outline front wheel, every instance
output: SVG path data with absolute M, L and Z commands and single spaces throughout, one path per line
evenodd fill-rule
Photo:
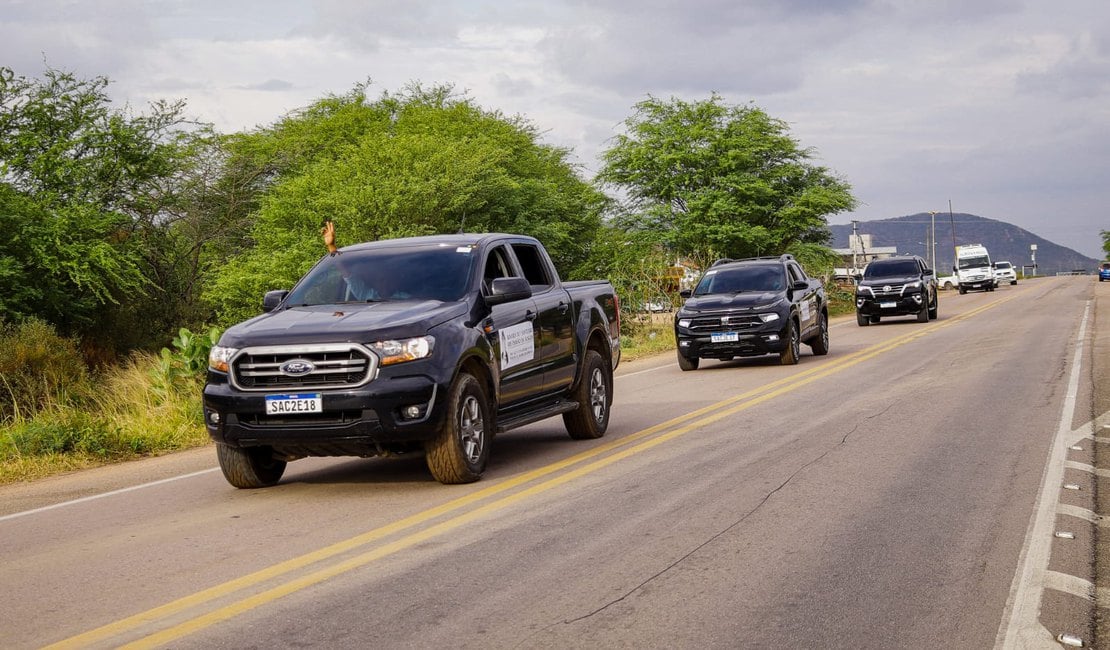
M 928 302 L 926 301 L 923 305 L 921 309 L 917 314 L 917 322 L 926 323 L 929 321 L 929 313 Z
M 870 325 L 869 318 L 863 314 L 857 311 L 856 315 L 857 317 L 857 324 L 862 327 Z
M 819 333 L 808 342 L 813 354 L 817 356 L 827 355 L 829 348 L 829 341 L 827 315 L 822 312 L 818 316 L 818 321 Z
M 612 375 L 602 356 L 596 350 L 588 350 L 584 360 L 582 377 L 572 396 L 578 403 L 578 408 L 563 415 L 564 424 L 570 437 L 577 440 L 601 438 L 607 429 L 612 399 Z
M 426 463 L 434 478 L 444 484 L 458 484 L 474 482 L 480 479 L 488 460 L 490 439 L 492 432 L 489 405 L 481 383 L 470 374 L 461 373 L 453 384 L 448 397 L 447 410 L 444 421 L 435 437 L 425 442 Z
M 939 308 L 939 298 L 934 296 L 934 301 L 932 306 L 929 310 L 928 316 L 931 320 L 935 320 L 938 318 Z
M 800 334 L 792 319 L 788 324 L 786 333 L 788 344 L 780 354 L 779 359 L 781 365 L 794 365 L 799 362 L 800 352 Z
M 699 358 L 695 356 L 689 359 L 680 352 L 677 353 L 678 365 L 682 371 L 690 371 L 697 370 L 699 366 Z
M 244 448 L 234 447 L 224 444 L 216 444 L 217 454 L 220 467 L 228 483 L 237 488 L 250 489 L 273 486 L 279 481 L 287 465 L 287 461 L 275 459 L 269 447 L 254 447 Z

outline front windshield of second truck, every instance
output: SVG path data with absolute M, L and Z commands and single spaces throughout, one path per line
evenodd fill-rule
M 985 267 L 990 265 L 988 256 L 978 256 L 959 259 L 959 268 L 962 269 Z

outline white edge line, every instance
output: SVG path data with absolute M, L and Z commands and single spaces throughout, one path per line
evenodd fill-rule
M 1001 624 L 996 637 L 995 649 L 1013 649 L 1055 646 L 1051 632 L 1039 623 L 1040 604 L 1045 584 L 1044 576 L 1051 554 L 1052 537 L 1051 532 L 1055 517 L 1066 457 L 1067 439 L 1071 432 L 1070 423 L 1075 411 L 1084 339 L 1091 306 L 1088 300 L 1080 326 L 1068 380 L 1068 386 L 1057 430 L 1052 442 L 1048 459 L 1042 477 L 1041 487 L 1036 498 L 1034 513 L 1031 517 Z
M 116 490 L 71 500 L 16 513 L 0 516 L 0 522 L 21 517 L 48 511 L 55 509 L 121 494 L 193 477 L 217 471 L 218 467 L 207 469 L 146 483 Z

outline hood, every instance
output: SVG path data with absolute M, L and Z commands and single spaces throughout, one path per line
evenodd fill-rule
M 354 342 L 365 343 L 380 340 L 418 336 L 425 334 L 433 327 L 447 320 L 463 316 L 467 310 L 467 303 L 432 301 L 387 302 L 335 304 L 292 307 L 264 314 L 238 324 L 228 329 L 221 338 L 220 345 L 235 347 L 308 343 Z
M 783 294 L 776 292 L 744 292 L 735 294 L 712 294 L 690 297 L 685 303 L 684 308 L 689 310 L 706 311 L 719 309 L 724 310 L 732 310 L 751 309 L 755 307 L 764 307 L 783 298 Z

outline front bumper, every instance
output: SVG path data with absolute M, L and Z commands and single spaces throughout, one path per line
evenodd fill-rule
M 781 352 L 789 344 L 784 326 L 780 328 L 761 328 L 756 331 L 747 331 L 693 332 L 680 328 L 676 330 L 676 337 L 679 353 L 688 358 L 730 359 L 736 357 L 757 356 Z M 781 319 L 784 324 L 790 321 Z
M 379 455 L 396 447 L 419 442 L 434 435 L 441 420 L 449 379 L 439 382 L 426 375 L 389 376 L 384 374 L 367 384 L 347 389 L 300 391 L 320 394 L 323 412 L 309 414 L 267 415 L 265 405 L 266 395 L 283 394 L 279 391 L 265 392 L 241 391 L 229 385 L 226 375 L 209 370 L 209 381 L 203 390 L 203 407 L 206 429 L 213 441 L 238 447 L 270 446 L 280 455 L 291 457 L 314 456 Z
M 914 293 L 903 296 L 894 296 L 888 297 L 882 296 L 876 297 L 857 295 L 856 300 L 857 312 L 867 316 L 888 316 L 917 314 L 924 308 L 926 303 L 925 294 L 919 293 Z

